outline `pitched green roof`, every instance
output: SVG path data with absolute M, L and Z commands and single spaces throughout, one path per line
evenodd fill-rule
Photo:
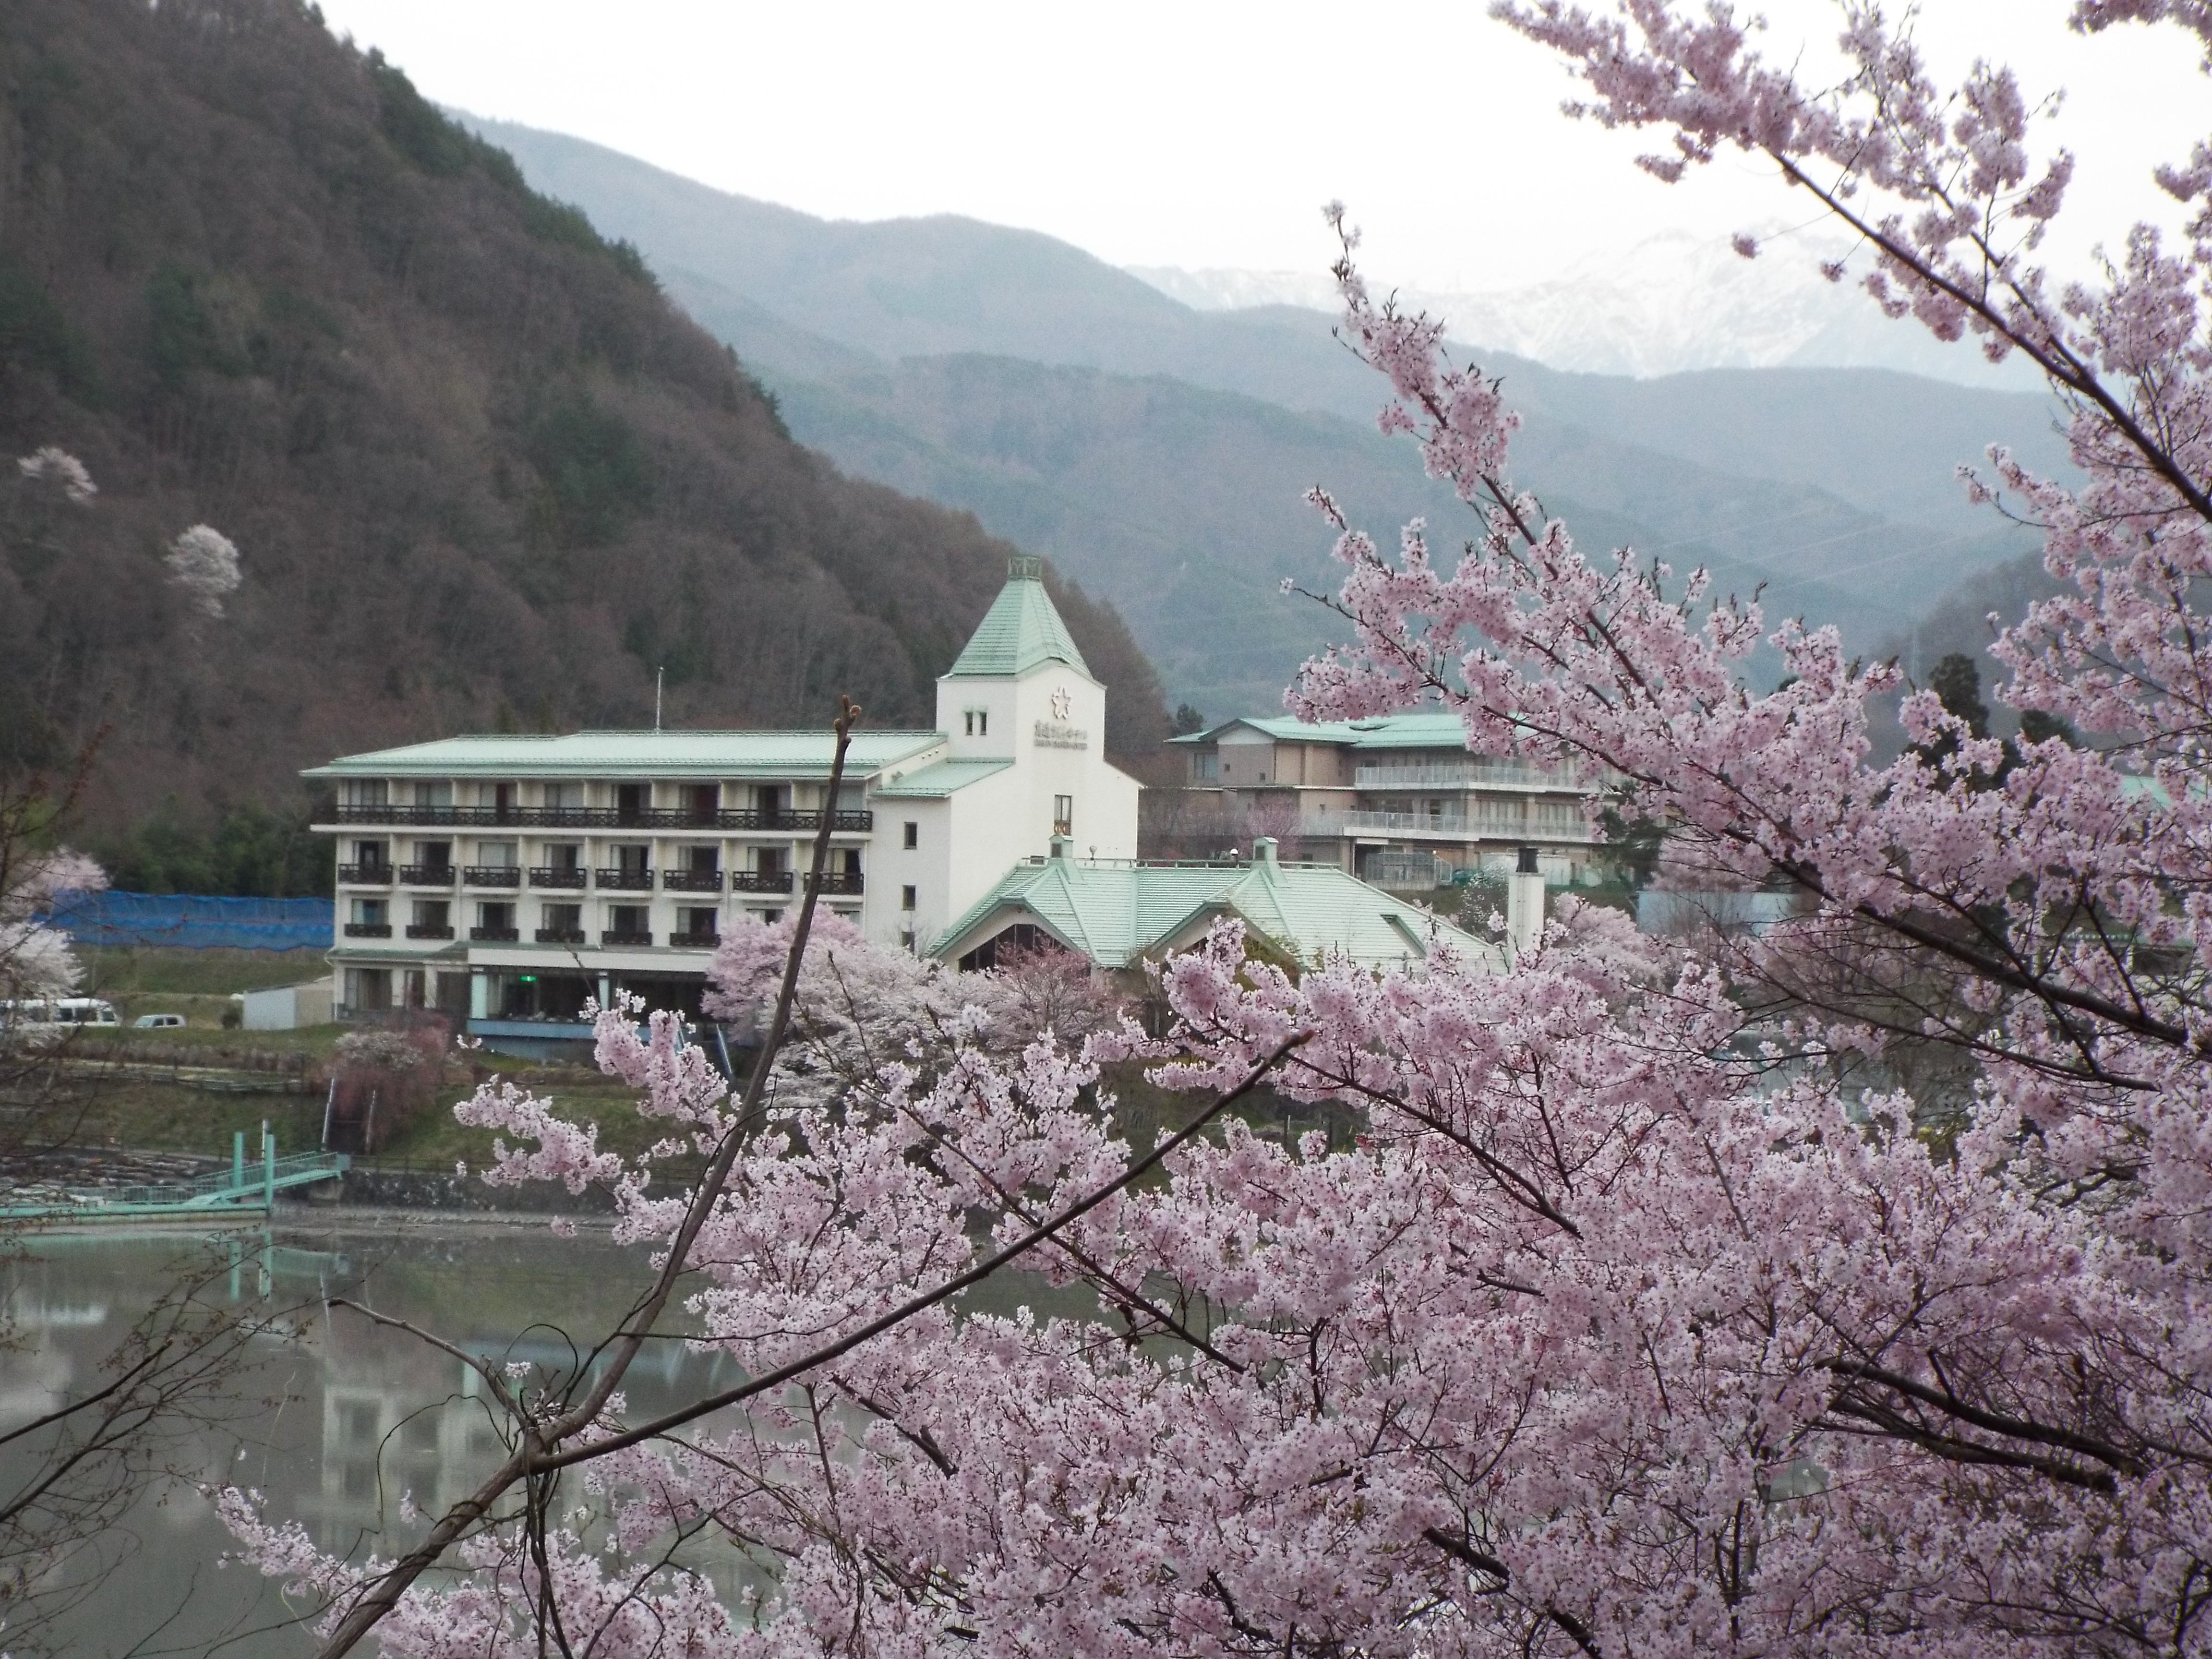
M 1090 672 L 1043 585 L 1041 560 L 1020 555 L 1010 561 L 1009 578 L 945 678 L 1012 678 L 1048 661 L 1062 661 L 1090 678 Z
M 1231 727 L 1242 726 L 1259 731 L 1275 741 L 1328 744 L 1360 750 L 1466 748 L 1466 730 L 1459 717 L 1443 710 L 1404 714 L 1347 721 L 1307 723 L 1291 717 L 1237 717 L 1201 732 L 1169 739 L 1176 744 L 1198 744 L 1213 742 Z
M 1495 963 L 1498 951 L 1468 933 L 1328 865 L 1279 864 L 1267 857 L 1247 863 L 1148 864 L 1052 857 L 1018 863 L 930 948 L 932 956 L 954 959 L 1018 921 L 1042 927 L 1065 945 L 1108 968 L 1127 967 L 1180 942 L 1218 915 L 1237 915 L 1255 934 L 1284 954 L 1311 965 L 1334 953 L 1369 966 L 1419 963 L 1437 942 L 1446 942 L 1470 960 Z
M 972 783 L 1013 766 L 1009 759 L 945 759 L 927 765 L 873 791 L 874 799 L 942 799 Z
M 556 735 L 508 734 L 463 736 L 339 758 L 302 774 L 309 778 L 574 775 L 826 777 L 836 750 L 834 735 L 827 730 L 584 732 Z M 854 734 L 847 761 L 848 775 L 862 779 L 945 742 L 943 733 L 907 730 L 863 731 Z

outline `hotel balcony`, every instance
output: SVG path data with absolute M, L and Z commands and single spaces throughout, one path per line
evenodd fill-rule
M 1585 791 L 1594 786 L 1578 767 L 1569 764 L 1549 765 L 1521 761 L 1471 759 L 1462 762 L 1425 765 L 1379 763 L 1356 767 L 1354 787 L 1364 791 L 1455 791 L 1484 788 L 1540 789 Z
M 586 885 L 587 872 L 583 866 L 579 866 L 554 867 L 533 866 L 528 870 L 528 883 L 532 888 L 581 889 Z
M 390 885 L 394 878 L 393 866 L 388 863 L 367 863 L 363 864 L 342 864 L 337 866 L 337 878 L 340 883 L 353 884 Z
M 389 923 L 348 922 L 343 925 L 344 936 L 348 938 L 369 939 L 390 939 L 393 930 Z
M 398 878 L 403 884 L 451 887 L 456 880 L 456 866 L 449 865 L 405 865 L 399 866 Z
M 473 886 L 517 888 L 521 885 L 522 873 L 520 867 L 511 866 L 477 866 L 463 867 L 462 877 L 465 883 Z
M 731 890 L 740 892 L 789 893 L 793 890 L 793 876 L 790 871 L 738 871 L 730 872 Z
M 535 941 L 539 944 L 580 945 L 586 942 L 586 932 L 580 929 L 538 928 L 535 933 Z
M 610 929 L 601 932 L 600 941 L 604 946 L 651 946 L 653 942 L 653 936 L 650 931 L 638 931 Z
M 830 895 L 858 895 L 863 892 L 863 874 L 859 872 L 824 872 L 820 879 L 818 892 Z M 810 877 L 810 886 L 813 884 Z
M 455 937 L 454 929 L 450 926 L 438 926 L 425 924 L 409 924 L 405 930 L 406 937 L 410 939 L 450 940 Z
M 505 928 L 478 927 L 470 928 L 469 936 L 470 941 L 481 943 L 520 942 L 520 931 L 513 927 Z
M 653 872 L 646 868 L 599 868 L 593 872 L 594 885 L 604 890 L 651 891 L 653 885 Z
M 718 893 L 722 890 L 722 873 L 718 870 L 672 869 L 663 871 L 663 888 L 667 890 L 690 892 Z
M 606 829 L 733 830 L 773 832 L 819 830 L 823 815 L 819 809 L 771 811 L 738 808 L 702 813 L 679 808 L 654 808 L 628 811 L 612 807 L 520 807 L 508 808 L 345 804 L 336 807 L 335 823 L 344 825 Z M 872 830 L 872 811 L 842 809 L 830 813 L 832 830 L 866 834 Z
M 1297 833 L 1313 838 L 1358 836 L 1381 836 L 1396 839 L 1458 841 L 1505 841 L 1589 843 L 1596 838 L 1578 805 L 1568 805 L 1565 810 L 1525 815 L 1516 809 L 1496 812 L 1437 814 L 1361 811 L 1315 814 L 1301 822 Z
M 704 949 L 711 950 L 718 947 L 720 941 L 718 932 L 702 933 L 671 933 L 667 943 L 671 948 Z

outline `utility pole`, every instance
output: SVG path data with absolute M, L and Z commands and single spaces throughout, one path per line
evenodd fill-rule
M 656 667 L 656 684 L 654 730 L 657 734 L 662 728 L 663 686 L 665 673 L 665 665 Z

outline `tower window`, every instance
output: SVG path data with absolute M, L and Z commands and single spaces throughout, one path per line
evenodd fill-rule
M 919 824 L 917 821 L 905 821 L 903 824 L 903 847 L 907 849 L 917 849 L 919 842 Z
M 963 713 L 964 735 L 972 738 L 988 736 L 988 709 L 971 708 Z
M 1062 836 L 1072 835 L 1073 821 L 1073 797 L 1069 795 L 1056 795 L 1054 799 L 1054 834 Z
M 918 890 L 916 885 L 908 884 L 901 888 L 902 897 L 901 908 L 910 913 L 917 908 Z

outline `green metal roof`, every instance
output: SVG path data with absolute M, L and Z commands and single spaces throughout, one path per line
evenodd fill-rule
M 1010 768 L 1014 763 L 1007 759 L 947 759 L 933 763 L 873 791 L 875 799 L 942 799 L 979 780 Z
M 931 955 L 952 959 L 1018 921 L 1037 925 L 1103 966 L 1120 969 L 1155 955 L 1217 915 L 1234 915 L 1281 953 L 1311 965 L 1334 953 L 1370 966 L 1420 962 L 1434 941 L 1446 941 L 1471 960 L 1496 963 L 1497 950 L 1418 907 L 1407 903 L 1331 866 L 1278 863 L 1267 857 L 1247 863 L 1148 864 L 1054 857 L 1018 863 L 932 946 Z
M 731 731 L 583 732 L 556 735 L 508 734 L 464 736 L 346 757 L 304 772 L 308 778 L 568 775 L 580 776 L 828 777 L 835 751 L 835 735 L 828 731 Z M 888 730 L 856 732 L 848 752 L 846 772 L 855 778 L 866 777 L 947 741 L 942 732 Z
M 1358 750 L 1401 749 L 1466 748 L 1465 726 L 1457 716 L 1444 711 L 1404 714 L 1352 721 L 1306 723 L 1290 717 L 1238 717 L 1204 731 L 1169 739 L 1185 745 L 1212 743 L 1231 728 L 1240 726 L 1257 730 L 1277 742 L 1308 742 L 1349 747 Z
M 1041 560 L 1021 555 L 1010 561 L 1009 578 L 945 678 L 1012 678 L 1050 660 L 1066 663 L 1090 678 L 1090 672 L 1043 585 Z

